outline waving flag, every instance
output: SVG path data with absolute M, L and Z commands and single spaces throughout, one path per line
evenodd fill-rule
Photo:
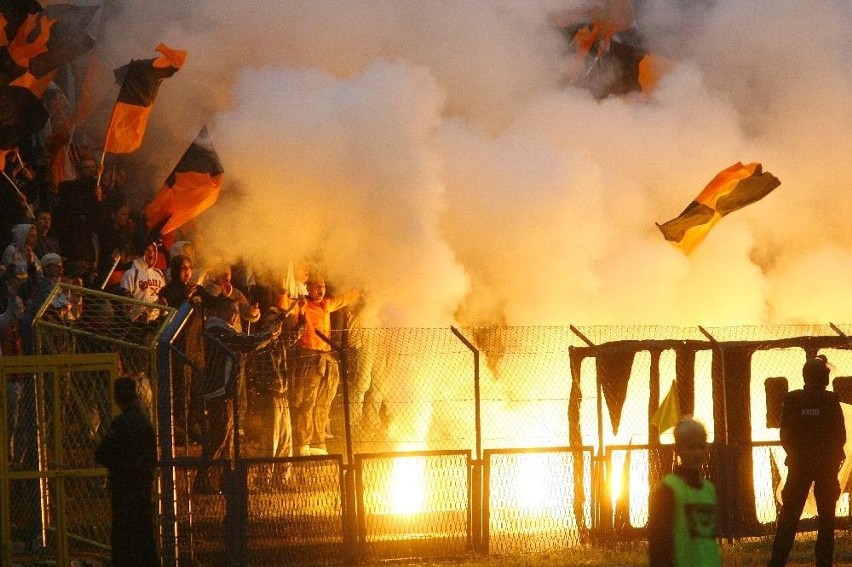
M 656 426 L 659 432 L 662 433 L 677 425 L 682 418 L 680 406 L 678 389 L 676 381 L 672 381 L 672 384 L 668 393 L 650 420 L 652 425 Z
M 43 17 L 53 21 L 49 36 L 46 43 L 44 52 L 31 59 L 29 66 L 31 73 L 36 77 L 40 77 L 81 55 L 93 47 L 95 43 L 94 34 L 88 30 L 100 7 L 96 6 L 79 6 L 68 4 L 52 4 L 44 8 Z
M 168 234 L 205 211 L 217 201 L 220 191 L 223 169 L 218 156 L 215 151 L 205 125 L 192 143 L 145 211 L 147 228 L 162 227 L 158 230 L 162 234 Z
M 182 67 L 186 57 L 186 52 L 171 49 L 161 43 L 156 49 L 162 55 L 156 59 L 142 60 L 134 60 L 130 63 L 115 70 L 116 80 L 121 86 L 108 129 L 104 145 L 104 153 L 130 153 L 139 148 L 145 133 L 149 117 L 161 83 L 166 78 L 170 77 Z
M 730 213 L 760 200 L 780 185 L 780 181 L 768 172 L 763 172 L 761 164 L 756 162 L 745 165 L 739 162 L 719 173 L 689 205 L 679 216 L 661 225 L 657 224 L 664 237 L 675 244 L 688 254 L 701 242 L 713 226 L 723 217 Z
M 47 88 L 60 66 L 91 47 L 94 42 L 85 31 L 99 7 L 84 7 L 65 5 L 52 5 L 43 10 L 37 2 L 23 1 L 2 6 L 0 13 L 0 99 L 0 148 L 8 149 L 19 145 L 21 141 L 42 128 L 47 119 L 47 113 L 41 101 Z
M 31 12 L 17 14 L 8 19 L 4 14 L 3 38 L 5 42 L 0 75 L 0 83 L 28 88 L 38 97 L 42 96 L 61 65 L 67 63 L 91 48 L 94 44 L 94 38 L 86 31 L 100 7 L 94 6 L 77 6 L 62 4 L 49 6 L 42 10 L 36 6 L 25 7 Z

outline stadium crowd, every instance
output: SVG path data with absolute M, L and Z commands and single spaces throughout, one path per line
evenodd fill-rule
M 339 382 L 336 356 L 322 336 L 331 337 L 332 318 L 343 320 L 341 309 L 358 305 L 360 293 L 354 291 L 329 297 L 321 268 L 301 260 L 290 266 L 290 287 L 284 274 L 275 274 L 275 282 L 259 282 L 245 262 L 206 257 L 201 238 L 191 221 L 166 236 L 149 227 L 142 210 L 132 210 L 121 168 L 104 169 L 98 158 L 99 148 L 79 134 L 72 140 L 72 109 L 64 92 L 54 82 L 42 99 L 49 115 L 44 127 L 5 154 L 4 179 L 0 180 L 0 235 L 4 236 L 0 277 L 0 356 L 37 354 L 32 325 L 36 316 L 86 327 L 95 334 L 117 332 L 102 327 L 104 302 L 84 301 L 86 294 L 67 287 L 55 294 L 55 285 L 60 282 L 138 300 L 121 314 L 128 328 L 152 329 L 162 322 L 163 305 L 177 308 L 190 301 L 194 309 L 188 325 L 178 340 L 187 360 L 176 363 L 172 386 L 176 443 L 200 445 L 202 454 L 219 459 L 233 449 L 233 435 L 246 433 L 248 423 L 260 423 L 253 435 L 263 457 L 327 454 L 325 439 L 329 432 L 329 413 Z M 14 446 L 20 415 L 21 383 L 8 383 L 8 444 L 13 462 L 25 458 Z M 43 354 L 68 352 L 68 344 L 50 344 Z M 238 368 L 225 370 L 227 357 L 240 352 Z M 140 398 L 150 400 L 145 383 L 140 383 Z M 236 410 L 222 400 L 238 399 Z

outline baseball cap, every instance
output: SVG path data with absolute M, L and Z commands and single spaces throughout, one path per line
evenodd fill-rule
M 40 263 L 42 267 L 50 265 L 62 265 L 62 258 L 58 254 L 50 252 L 52 253 L 47 253 L 40 259 Z

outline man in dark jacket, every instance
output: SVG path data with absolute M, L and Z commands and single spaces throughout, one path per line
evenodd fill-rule
M 829 380 L 830 368 L 824 355 L 806 361 L 803 367 L 804 389 L 791 391 L 784 397 L 780 434 L 781 442 L 787 454 L 788 475 L 782 493 L 782 507 L 777 524 L 777 530 L 768 567 L 780 567 L 786 563 L 795 535 L 795 530 L 810 488 L 813 483 L 818 515 L 818 533 L 815 548 L 815 566 L 820 567 L 832 566 L 833 562 L 835 511 L 836 502 L 840 494 L 838 471 L 845 458 L 843 449 L 846 439 L 844 420 L 838 397 L 834 392 L 826 391 Z
M 156 547 L 152 493 L 155 469 L 157 461 L 156 434 L 138 400 L 135 380 L 128 377 L 120 377 L 114 383 L 114 397 L 122 413 L 113 419 L 108 431 L 96 449 L 95 454 L 96 461 L 107 468 L 112 511 L 112 525 L 111 540 L 113 565 L 119 565 L 146 567 L 159 565 Z
M 204 398 L 207 427 L 207 434 L 202 450 L 205 457 L 210 460 L 232 459 L 234 446 L 234 403 L 239 395 L 238 386 L 239 378 L 243 371 L 243 354 L 260 351 L 269 348 L 280 335 L 280 325 L 268 332 L 256 335 L 247 335 L 234 329 L 240 316 L 237 303 L 227 298 L 213 298 L 208 307 L 209 315 L 204 333 L 206 377 L 200 389 Z M 221 483 L 211 479 L 210 469 L 206 465 L 198 473 L 195 488 L 200 493 L 221 492 Z

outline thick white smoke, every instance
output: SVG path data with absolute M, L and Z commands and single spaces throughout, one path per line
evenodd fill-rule
M 149 56 L 158 42 L 190 52 L 183 70 L 163 83 L 140 159 L 154 172 L 147 191 L 154 192 L 202 125 L 207 123 L 226 171 L 222 201 L 200 219 L 207 246 L 217 254 L 246 257 L 259 270 L 284 270 L 289 260 L 305 256 L 322 259 L 334 284 L 366 288 L 375 325 L 651 323 L 712 325 L 771 322 L 852 321 L 852 305 L 844 296 L 852 248 L 848 226 L 852 205 L 844 191 L 852 178 L 848 134 L 852 129 L 852 60 L 846 47 L 852 12 L 847 3 L 774 0 L 704 3 L 651 0 L 636 3 L 637 24 L 651 48 L 676 62 L 649 100 L 634 95 L 595 100 L 588 92 L 564 85 L 569 56 L 566 42 L 551 22 L 552 15 L 582 5 L 581 1 L 347 1 L 180 2 L 147 0 L 111 4 L 99 51 L 110 66 Z M 666 242 L 654 224 L 674 218 L 718 171 L 738 161 L 761 161 L 783 184 L 764 200 L 724 218 L 689 258 Z

